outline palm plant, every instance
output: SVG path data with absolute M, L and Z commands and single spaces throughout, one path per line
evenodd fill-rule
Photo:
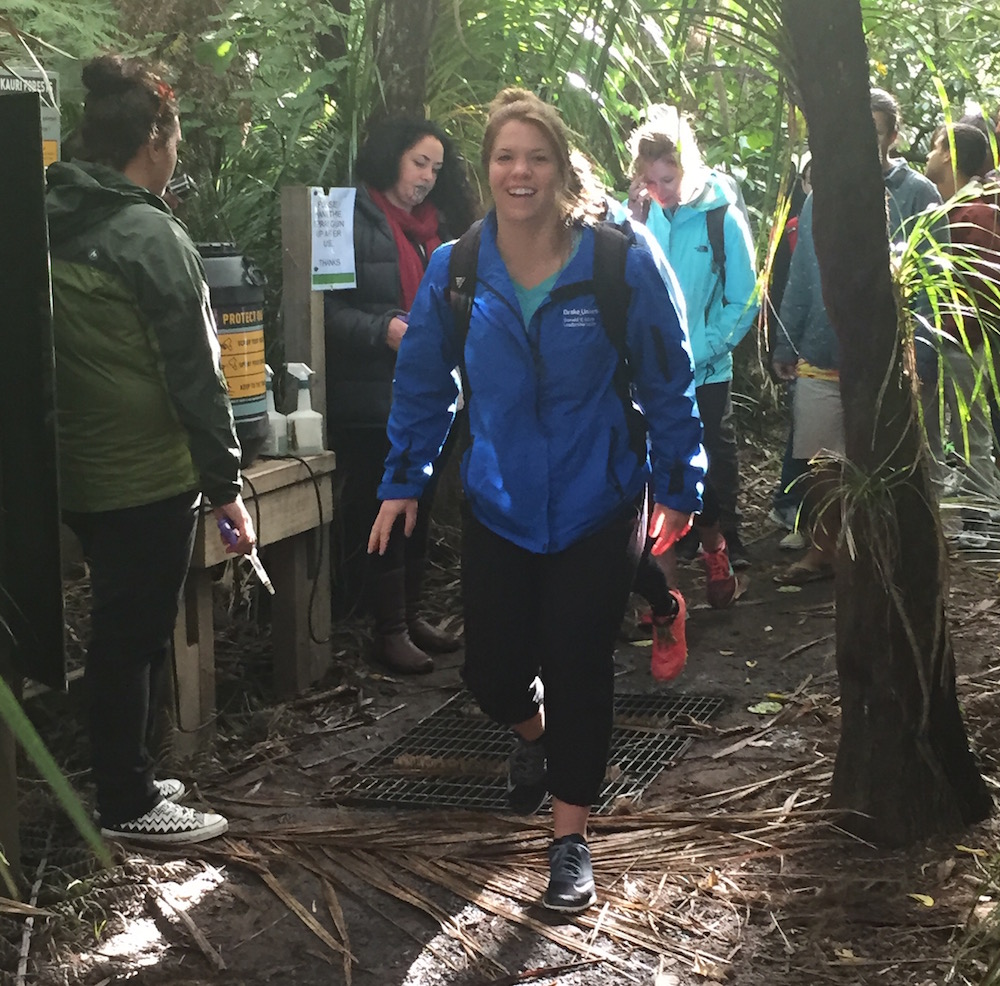
M 900 258 L 898 281 L 902 294 L 928 310 L 933 344 L 938 348 L 936 386 L 929 396 L 925 391 L 921 411 L 930 447 L 942 511 L 954 519 L 945 526 L 957 545 L 964 548 L 970 561 L 995 567 L 1000 560 L 1000 472 L 971 458 L 969 425 L 975 415 L 981 427 L 992 418 L 990 396 L 999 392 L 994 356 L 1000 327 L 995 316 L 1000 302 L 1000 254 L 988 256 L 960 241 L 963 230 L 949 222 L 949 210 L 979 198 L 979 189 L 965 188 L 943 206 L 919 218 Z M 949 348 L 974 369 L 970 386 L 955 375 L 952 362 L 944 355 Z M 959 336 L 956 340 L 935 328 L 950 316 Z M 962 538 L 962 514 L 974 533 Z M 985 191 L 994 193 L 1000 189 L 988 185 Z

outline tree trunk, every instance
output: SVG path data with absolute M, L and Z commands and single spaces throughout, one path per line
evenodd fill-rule
M 427 72 L 430 46 L 436 20 L 438 5 L 437 0 L 385 0 L 382 29 L 377 41 L 376 60 L 381 97 L 376 103 L 372 115 L 372 120 L 392 116 L 425 117 Z
M 954 655 L 945 617 L 946 558 L 924 454 L 911 383 L 912 354 L 899 345 L 896 304 L 889 268 L 884 189 L 870 109 L 867 55 L 858 0 L 782 0 L 783 20 L 792 42 L 803 106 L 809 124 L 814 186 L 814 236 L 826 307 L 838 337 L 848 465 L 845 470 L 845 529 L 856 550 L 841 548 L 837 563 L 836 609 L 837 659 L 842 705 L 842 729 L 832 787 L 832 805 L 853 812 L 844 823 L 853 831 L 881 845 L 902 845 L 979 820 L 988 814 L 992 803 L 969 749 L 956 698 Z

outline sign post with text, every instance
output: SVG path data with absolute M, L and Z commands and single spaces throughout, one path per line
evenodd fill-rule
M 355 288 L 356 276 L 353 229 L 356 188 L 334 188 L 327 192 L 320 188 L 310 188 L 312 246 L 311 283 L 312 289 L 321 291 Z

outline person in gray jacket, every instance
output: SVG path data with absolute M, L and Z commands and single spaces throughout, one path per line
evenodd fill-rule
M 793 402 L 793 457 L 809 460 L 825 456 L 843 456 L 845 449 L 843 413 L 839 383 L 839 342 L 823 303 L 821 278 L 813 238 L 813 198 L 810 193 L 800 215 L 797 242 L 780 311 L 782 334 L 771 357 L 775 373 L 781 380 L 797 380 Z M 871 109 L 886 190 L 888 238 L 894 249 L 902 249 L 915 216 L 941 201 L 938 191 L 927 179 L 913 171 L 905 162 L 889 158 L 899 135 L 899 107 L 894 97 L 880 88 L 871 90 Z M 774 577 L 778 583 L 796 585 L 833 577 L 832 561 L 840 529 L 840 513 L 832 508 L 819 512 L 817 506 L 827 501 L 839 479 L 839 470 L 828 461 L 813 463 L 806 487 L 804 510 L 810 515 L 812 542 L 805 556 Z M 937 360 L 921 358 L 922 347 L 918 347 L 918 369 Z
M 418 610 L 435 482 L 428 487 L 421 504 L 421 525 L 411 538 L 395 537 L 385 556 L 369 561 L 366 552 L 367 538 L 379 506 L 376 492 L 389 446 L 385 431 L 392 397 L 392 384 L 399 344 L 407 328 L 408 313 L 432 252 L 444 239 L 462 234 L 474 218 L 473 198 L 463 163 L 445 132 L 431 120 L 395 118 L 376 124 L 359 152 L 355 167 L 358 184 L 353 218 L 357 287 L 325 294 L 325 309 L 328 424 L 341 478 L 337 575 L 340 606 L 347 612 L 359 605 L 372 609 L 375 620 L 374 659 L 401 673 L 421 673 L 434 669 L 431 654 L 457 650 L 459 639 L 421 620 Z
M 912 219 L 932 205 L 939 205 L 942 200 L 937 188 L 922 174 L 912 169 L 904 159 L 890 157 L 898 141 L 901 122 L 900 108 L 897 99 L 885 90 L 874 87 L 871 91 L 871 111 L 876 130 L 880 159 L 887 195 L 889 240 L 895 245 L 906 239 Z

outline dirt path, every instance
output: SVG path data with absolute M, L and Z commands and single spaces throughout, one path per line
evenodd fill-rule
M 984 881 L 985 858 L 973 852 L 993 841 L 993 823 L 905 854 L 881 854 L 833 830 L 821 813 L 839 729 L 833 650 L 832 582 L 779 592 L 770 575 L 788 558 L 777 550 L 778 533 L 762 522 L 748 592 L 730 611 L 714 612 L 701 603 L 700 569 L 690 565 L 682 578 L 689 604 L 689 666 L 672 690 L 725 698 L 723 712 L 708 726 L 695 729 L 691 751 L 649 787 L 642 802 L 595 823 L 592 840 L 600 902 L 584 919 L 554 921 L 536 906 L 545 870 L 546 820 L 457 813 L 347 809 L 337 803 L 338 781 L 457 692 L 460 656 L 445 658 L 428 678 L 398 681 L 373 672 L 357 657 L 357 639 L 345 637 L 338 675 L 296 702 L 277 707 L 243 697 L 251 710 L 228 713 L 221 724 L 217 759 L 187 767 L 198 796 L 231 817 L 231 837 L 179 859 L 129 853 L 104 890 L 88 881 L 80 899 L 60 906 L 60 918 L 36 932 L 28 983 L 111 983 L 128 979 L 136 983 L 331 984 L 348 981 L 361 986 L 540 982 L 571 986 L 626 983 L 687 984 L 720 977 L 739 984 L 942 983 Z M 951 606 L 966 711 L 995 787 L 998 669 L 992 669 L 997 621 L 993 578 L 958 568 Z M 648 674 L 649 646 L 622 642 L 616 656 L 621 692 L 661 690 Z M 15 982 L 9 951 L 0 953 L 1 983 Z M 236 634 L 243 654 L 254 648 Z

